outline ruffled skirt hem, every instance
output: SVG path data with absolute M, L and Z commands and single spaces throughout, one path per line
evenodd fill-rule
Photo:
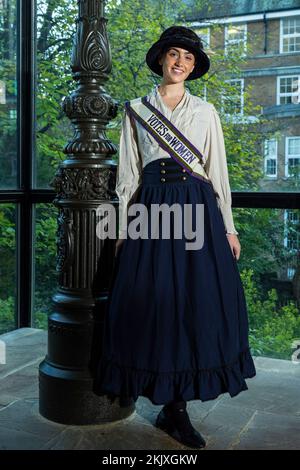
M 105 395 L 113 401 L 119 396 L 120 406 L 128 406 L 131 400 L 137 401 L 138 396 L 145 396 L 155 405 L 161 405 L 169 402 L 175 399 L 188 401 L 198 399 L 205 401 L 216 399 L 220 394 L 227 393 L 232 397 L 248 389 L 245 379 L 254 377 L 256 372 L 252 356 L 248 347 L 245 351 L 241 352 L 239 356 L 233 363 L 214 368 L 182 371 L 160 372 L 137 369 L 130 366 L 125 366 L 107 358 L 102 358 L 98 372 L 98 380 L 99 388 L 95 387 L 95 393 L 98 395 Z

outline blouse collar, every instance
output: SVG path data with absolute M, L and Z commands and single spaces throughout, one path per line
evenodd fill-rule
M 157 103 L 159 103 L 160 107 L 164 110 L 164 112 L 168 114 L 177 113 L 187 102 L 190 95 L 189 89 L 185 88 L 185 91 L 181 100 L 178 104 L 173 111 L 165 104 L 161 95 L 159 91 L 158 92 L 159 84 L 158 84 L 153 87 L 151 92 L 149 96 L 152 96 Z

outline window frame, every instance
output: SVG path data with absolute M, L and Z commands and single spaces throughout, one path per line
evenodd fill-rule
M 240 92 L 240 103 L 241 111 L 242 112 L 233 114 L 239 116 L 244 116 L 244 98 L 245 84 L 245 80 L 242 76 L 242 78 L 233 78 L 225 80 L 225 82 L 230 84 L 232 82 L 239 82 L 241 83 Z M 222 96 L 222 103 L 221 107 L 222 111 L 227 117 L 231 117 L 234 116 L 230 113 L 226 113 L 225 111 L 225 107 L 226 95 Z
M 32 326 L 34 278 L 34 264 L 33 260 L 34 250 L 34 223 L 35 205 L 39 203 L 52 203 L 56 193 L 50 189 L 34 189 L 32 171 L 34 160 L 34 87 L 33 79 L 35 68 L 35 21 L 36 1 L 17 0 L 17 6 L 17 124 L 17 181 L 15 189 L 0 189 L 0 204 L 14 203 L 16 207 L 16 274 L 17 284 L 15 304 L 15 323 L 17 328 Z
M 248 27 L 247 22 L 242 22 L 240 23 L 226 24 L 224 30 L 224 55 L 227 56 L 229 51 L 229 47 L 228 46 L 230 42 L 231 41 L 234 43 L 243 42 L 243 50 L 242 55 L 243 57 L 247 55 L 247 41 Z M 243 34 L 244 32 L 243 37 L 241 40 L 230 40 L 229 37 L 229 28 L 232 27 L 238 27 L 242 25 L 244 29 Z
M 264 142 L 264 175 L 269 178 L 277 178 L 278 174 L 278 141 L 276 138 L 272 138 L 270 139 L 265 139 Z M 271 143 L 269 142 L 275 142 L 275 156 L 270 157 L 265 155 L 266 145 L 267 143 Z M 276 166 L 276 170 L 275 174 L 271 174 L 267 173 L 267 161 L 269 160 L 275 160 Z
M 209 48 L 210 46 L 211 35 L 210 32 L 210 27 L 208 26 L 205 26 L 201 27 L 195 27 L 193 28 L 197 35 L 202 39 L 203 39 L 203 36 L 201 33 L 201 30 L 207 30 L 207 35 L 204 35 L 206 38 L 207 36 L 207 42 L 205 42 L 203 43 L 204 49 Z
M 284 52 L 283 47 L 284 40 L 287 36 L 288 38 L 293 37 L 299 37 L 300 39 L 300 33 L 290 34 L 285 34 L 283 33 L 284 21 L 289 21 L 298 17 L 300 22 L 300 15 L 294 15 L 296 16 L 281 18 L 280 21 L 280 45 L 279 50 L 280 54 L 295 54 L 300 53 L 300 47 L 298 51 L 285 51 Z
M 280 106 L 288 105 L 292 104 L 300 104 L 300 75 L 289 74 L 287 75 L 278 75 L 277 77 L 276 90 L 276 104 Z M 293 96 L 293 94 L 281 93 L 280 92 L 280 83 L 282 79 L 287 78 L 294 78 L 292 77 L 297 77 L 298 81 L 298 103 L 280 103 L 280 99 L 283 95 L 285 97 L 289 96 Z
M 289 145 L 289 141 L 292 139 L 296 139 L 300 141 L 300 134 L 299 136 L 295 135 L 297 136 L 285 136 L 285 177 L 288 178 L 292 177 L 292 176 L 289 172 L 289 160 L 293 158 L 295 158 L 299 159 L 299 169 L 300 167 L 300 154 L 299 152 L 299 157 L 289 156 L 288 153 Z
M 300 244 L 300 236 L 298 232 L 297 235 L 296 247 L 289 247 L 289 234 L 288 227 L 289 223 L 293 223 L 298 224 L 300 220 L 300 215 L 298 214 L 297 220 L 293 221 L 290 217 L 289 214 L 291 213 L 291 209 L 285 209 L 283 213 L 284 222 L 283 237 L 283 245 L 284 247 L 292 256 L 297 257 L 297 254 L 299 250 Z M 296 267 L 289 265 L 286 269 L 286 275 L 288 279 L 292 279 L 296 271 Z

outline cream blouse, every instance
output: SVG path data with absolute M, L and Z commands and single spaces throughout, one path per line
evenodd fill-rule
M 221 212 L 227 233 L 238 234 L 234 225 L 231 206 L 232 203 L 223 133 L 219 116 L 213 104 L 205 101 L 199 97 L 191 94 L 187 88 L 181 100 L 173 111 L 166 106 L 158 90 L 159 86 L 157 84 L 147 96 L 151 104 L 164 114 L 201 152 L 204 157 L 204 169 L 218 195 L 217 202 Z M 117 172 L 116 192 L 119 198 L 119 238 L 126 238 L 127 206 L 129 201 L 134 195 L 142 181 L 142 170 L 148 163 L 161 158 L 172 158 L 140 124 L 132 118 L 124 110 L 122 121 L 119 150 L 119 161 Z

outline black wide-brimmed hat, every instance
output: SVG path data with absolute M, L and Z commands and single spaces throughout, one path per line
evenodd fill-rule
M 193 53 L 195 57 L 195 66 L 193 70 L 186 79 L 187 81 L 198 79 L 208 71 L 210 66 L 210 59 L 204 51 L 203 48 L 203 44 L 199 36 L 191 29 L 183 26 L 171 26 L 162 33 L 158 41 L 157 41 L 151 46 L 146 55 L 146 62 L 149 68 L 158 75 L 163 76 L 162 66 L 159 64 L 158 60 L 160 53 L 173 46 L 181 47 Z

